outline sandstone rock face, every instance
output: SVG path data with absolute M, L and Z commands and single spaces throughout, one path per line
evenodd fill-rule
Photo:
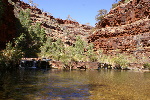
M 16 32 L 15 21 L 17 14 L 20 10 L 21 9 L 27 9 L 28 7 L 31 11 L 31 19 L 33 23 L 34 24 L 38 22 L 46 31 L 45 30 L 46 35 L 51 37 L 55 39 L 61 38 L 66 44 L 71 45 L 75 40 L 76 36 L 80 36 L 82 38 L 86 41 L 88 38 L 88 41 L 94 43 L 96 51 L 98 48 L 103 49 L 105 53 L 111 54 L 115 54 L 116 50 L 120 52 L 126 52 L 132 54 L 136 54 L 150 56 L 150 11 L 149 6 L 150 8 L 150 4 L 149 0 L 131 0 L 128 2 L 120 5 L 110 11 L 107 16 L 105 16 L 104 20 L 98 23 L 97 23 L 96 27 L 97 29 L 91 35 L 91 31 L 92 27 L 87 25 L 83 25 L 73 21 L 69 20 L 64 20 L 57 18 L 55 18 L 51 15 L 50 15 L 35 7 L 25 3 L 19 0 L 13 0 L 11 1 L 15 2 L 15 6 L 19 7 L 20 9 L 16 10 L 15 11 L 14 6 L 13 6 L 6 1 L 8 0 L 4 0 L 2 1 L 6 4 L 5 6 L 5 10 L 2 19 L 1 17 L 2 23 L 0 27 L 0 49 L 4 48 L 6 43 L 16 37 Z
M 34 6 L 30 6 L 29 4 L 22 2 L 24 1 L 16 0 L 12 0 L 13 3 L 14 1 L 14 5 L 10 4 L 7 0 L 3 0 L 3 1 L 5 4 L 5 9 L 2 17 L 0 20 L 2 20 L 2 24 L 0 26 L 0 49 L 4 49 L 6 45 L 6 43 L 10 41 L 17 36 L 16 33 L 16 22 L 18 15 L 19 11 L 21 10 L 30 9 L 31 11 L 31 16 L 32 24 L 39 23 L 41 24 L 41 28 L 42 26 L 46 31 L 45 30 L 46 35 L 51 37 L 55 39 L 53 40 L 57 40 L 59 38 L 63 39 L 61 40 L 68 44 L 72 44 L 75 40 L 76 36 L 80 36 L 85 40 L 87 40 L 87 36 L 88 37 L 90 32 L 91 32 L 92 27 L 91 26 L 79 24 L 79 23 L 74 21 L 68 20 L 63 20 L 58 18 L 54 18 L 52 15 L 48 15 L 50 14 L 44 12 L 38 8 Z
M 96 27 L 98 28 L 111 27 L 123 25 L 130 24 L 141 19 L 150 18 L 150 11 L 149 6 L 150 8 L 150 4 L 149 0 L 130 0 L 129 2 L 118 5 L 118 6 L 110 11 L 102 22 L 97 23 L 97 26 Z
M 150 11 L 149 6 L 150 8 L 150 4 L 149 0 L 130 0 L 130 1 L 124 4 L 122 4 L 111 10 L 108 14 L 104 19 L 104 20 L 98 23 L 96 27 L 98 28 L 98 29 L 94 31 L 92 35 L 88 38 L 90 43 L 91 42 L 94 43 L 96 51 L 98 48 L 103 49 L 105 53 L 111 54 L 115 54 L 115 51 L 120 51 L 120 53 L 126 52 L 128 53 L 138 55 L 136 54 L 142 55 L 140 54 L 150 57 Z
M 3 4 L 4 2 L 3 8 L 3 12 L 2 16 L 0 20 L 1 20 L 0 29 L 0 49 L 4 49 L 6 45 L 7 42 L 12 41 L 12 40 L 16 35 L 16 29 L 15 24 L 16 20 L 15 19 L 17 18 L 15 18 L 13 10 L 14 10 L 14 6 L 9 3 L 8 0 L 2 0 Z
M 91 26 L 79 24 L 80 23 L 70 20 L 63 20 L 58 18 L 54 18 L 53 16 L 48 14 L 48 13 L 43 12 L 39 9 L 33 6 L 31 6 L 28 4 L 21 1 L 19 1 L 15 4 L 18 4 L 18 6 L 24 9 L 25 9 L 29 8 L 31 11 L 31 19 L 33 23 L 33 24 L 37 23 L 37 22 L 41 24 L 41 25 L 46 31 L 45 30 L 46 35 L 51 37 L 55 39 L 56 41 L 59 38 L 63 39 L 61 40 L 67 43 L 73 43 L 76 37 L 77 36 L 81 36 L 85 41 L 89 35 L 89 32 L 90 34 L 92 28 Z

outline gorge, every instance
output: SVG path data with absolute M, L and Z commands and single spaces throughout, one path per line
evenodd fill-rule
M 21 11 L 22 10 L 30 9 L 30 15 L 31 25 L 34 25 L 39 22 L 42 29 L 43 27 L 46 37 L 51 37 L 53 42 L 57 41 L 59 39 L 62 41 L 64 46 L 67 47 L 74 46 L 76 42 L 76 37 L 80 37 L 83 41 L 90 43 L 92 43 L 94 46 L 93 50 L 97 52 L 101 50 L 102 54 L 109 55 L 111 59 L 112 57 L 116 55 L 121 54 L 130 55 L 134 57 L 139 64 L 142 64 L 150 62 L 150 23 L 150 11 L 149 7 L 150 5 L 149 0 L 129 0 L 127 3 L 122 0 L 120 4 L 114 8 L 110 10 L 110 12 L 105 16 L 103 20 L 98 22 L 95 27 L 94 27 L 87 25 L 83 25 L 77 22 L 70 20 L 64 20 L 57 18 L 55 18 L 51 15 L 49 15 L 38 8 L 34 6 L 30 6 L 30 5 L 19 0 L 14 0 L 10 1 L 2 0 L 4 8 L 2 12 L 1 20 L 2 20 L 0 27 L 0 43 L 1 47 L 0 48 L 1 50 L 5 49 L 6 45 L 9 41 L 13 41 L 14 38 L 18 37 L 19 33 L 16 22 L 17 20 L 19 23 L 18 15 Z M 84 55 L 88 52 L 87 48 L 84 48 Z M 89 61 L 98 61 L 94 57 Z M 129 60 L 133 58 L 132 57 L 125 58 Z M 103 62 L 110 63 L 111 61 L 109 62 L 108 60 Z M 77 61 L 82 61 L 81 59 L 77 59 Z M 135 63 L 135 59 L 134 61 L 130 62 L 131 63 Z M 93 54 L 96 55 L 100 53 L 98 53 Z M 76 58 L 75 58 L 71 60 L 76 60 Z M 59 58 L 57 57 L 56 61 Z

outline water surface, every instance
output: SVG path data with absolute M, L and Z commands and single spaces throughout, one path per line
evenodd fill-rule
M 38 70 L 33 69 L 31 70 L 19 70 L 10 72 L 0 73 L 1 78 L 0 81 L 0 99 L 11 100 L 150 100 L 150 73 L 146 73 L 130 71 L 108 70 L 86 70 L 88 71 L 80 70 L 69 71 L 57 70 L 48 70 L 50 71 Z

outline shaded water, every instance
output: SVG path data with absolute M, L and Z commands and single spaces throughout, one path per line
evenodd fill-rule
M 5 74 L 0 73 L 1 78 L 0 79 L 0 99 L 17 100 L 150 100 L 150 73 L 145 73 L 130 71 L 107 70 L 92 70 L 82 71 L 84 70 L 79 71 L 75 70 L 73 71 L 51 70 L 47 71 L 39 70 L 32 69 L 34 70 L 19 70 L 5 73 Z

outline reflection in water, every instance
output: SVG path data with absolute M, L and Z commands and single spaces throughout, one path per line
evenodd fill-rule
M 0 73 L 0 99 L 23 100 L 21 99 L 30 100 L 48 100 L 59 99 L 59 100 L 74 99 L 79 100 L 77 99 L 88 100 L 114 100 L 146 100 L 150 99 L 150 92 L 149 94 L 150 88 L 149 86 L 150 82 L 150 73 L 144 73 L 128 71 L 108 70 L 98 70 L 76 71 L 71 71 L 53 70 L 49 70 L 49 71 L 30 69 L 32 70 L 19 70 L 10 72 Z

